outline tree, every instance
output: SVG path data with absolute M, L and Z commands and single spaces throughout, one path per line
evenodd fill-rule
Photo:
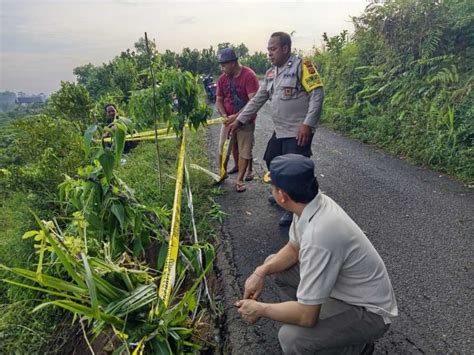
M 105 63 L 100 66 L 95 66 L 90 63 L 85 65 L 74 68 L 73 73 L 76 77 L 78 83 L 86 87 L 92 98 L 97 99 L 102 95 L 113 87 L 112 78 L 112 64 L 105 64 Z
M 134 45 L 136 51 L 131 53 L 134 54 L 134 58 L 136 62 L 136 67 L 138 72 L 143 71 L 149 68 L 150 64 L 150 58 L 152 62 L 159 61 L 159 55 L 156 44 L 154 39 L 152 40 L 148 39 L 149 54 L 146 44 L 145 38 L 141 37 Z
M 184 48 L 181 54 L 178 58 L 179 66 L 181 69 L 195 73 L 199 72 L 198 71 L 198 66 L 200 58 L 200 52 L 196 49 L 191 50 L 190 48 Z
M 218 51 L 219 51 L 225 48 L 231 48 L 234 47 L 230 44 L 232 43 L 226 42 L 222 42 L 217 45 Z
M 255 53 L 242 59 L 241 63 L 244 65 L 248 66 L 258 74 L 263 74 L 267 71 L 266 70 L 270 68 L 271 64 L 266 54 L 262 52 L 255 52 Z
M 200 73 L 206 74 L 211 73 L 217 73 L 219 70 L 219 65 L 217 59 L 217 55 L 213 47 L 212 46 L 208 49 L 202 49 L 200 57 L 200 59 L 198 71 Z
M 124 58 L 116 57 L 112 63 L 112 71 L 113 69 L 112 78 L 113 88 L 118 89 L 122 92 L 124 96 L 124 100 L 127 101 L 132 91 L 137 88 L 138 76 L 137 69 L 134 60 L 129 58 Z
M 244 58 L 248 56 L 249 50 L 244 43 L 242 43 L 237 46 L 231 46 L 234 50 L 238 58 Z
M 83 128 L 91 122 L 91 111 L 93 108 L 93 103 L 88 91 L 83 85 L 69 82 L 67 81 L 61 81 L 61 88 L 56 92 L 51 95 L 47 105 L 47 112 L 51 114 L 53 117 L 57 117 L 79 122 Z
M 218 51 L 219 51 L 225 48 L 232 48 L 235 52 L 237 56 L 237 57 L 242 58 L 246 57 L 248 55 L 249 51 L 249 50 L 245 44 L 243 43 L 240 44 L 236 46 L 228 42 L 222 42 L 224 43 L 219 43 L 217 47 L 218 47 Z
M 179 63 L 178 64 L 178 59 L 179 55 L 171 50 L 167 49 L 165 53 L 161 54 L 161 62 L 165 68 L 177 68 Z
M 0 112 L 5 112 L 10 110 L 14 108 L 15 106 L 16 95 L 14 92 L 6 91 L 5 91 L 0 93 Z

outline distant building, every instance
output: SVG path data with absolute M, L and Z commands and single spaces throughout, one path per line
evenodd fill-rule
M 24 104 L 33 104 L 37 103 L 41 104 L 46 102 L 47 97 L 46 95 L 42 93 L 38 95 L 27 95 L 23 92 L 19 92 L 16 101 L 16 103 L 21 105 Z

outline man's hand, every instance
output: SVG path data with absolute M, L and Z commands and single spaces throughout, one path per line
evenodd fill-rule
M 235 130 L 241 126 L 241 124 L 238 120 L 234 119 L 234 121 L 230 124 L 229 124 L 228 128 L 229 126 L 229 137 L 231 136 L 234 131 Z
M 296 137 L 298 147 L 299 146 L 303 146 L 310 142 L 312 132 L 312 128 L 309 126 L 305 124 L 301 124 L 300 129 L 299 127 L 298 133 Z
M 239 300 L 241 301 L 237 301 L 234 305 L 238 307 L 238 311 L 244 321 L 245 321 L 250 324 L 254 324 L 260 317 L 260 312 L 261 305 L 260 303 L 255 301 L 256 300 Z
M 238 115 L 237 114 L 234 114 L 227 116 L 224 121 L 224 125 L 226 125 L 226 126 L 234 122 L 236 119 Z
M 263 289 L 264 285 L 264 277 L 261 275 L 259 275 L 254 272 L 253 274 L 248 277 L 245 283 L 244 298 L 245 299 L 251 299 L 256 300 L 260 295 Z

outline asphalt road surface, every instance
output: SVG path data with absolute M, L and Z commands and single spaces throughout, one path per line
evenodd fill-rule
M 389 155 L 378 149 L 320 127 L 316 131 L 312 147 L 320 189 L 340 204 L 365 232 L 384 260 L 393 284 L 399 308 L 399 317 L 395 319 L 389 331 L 376 343 L 375 354 L 474 354 L 473 299 L 473 280 L 474 194 L 463 184 L 449 177 Z M 235 174 L 221 185 L 226 192 L 217 200 L 228 214 L 223 224 L 217 262 L 218 277 L 222 286 L 226 316 L 227 352 L 234 354 L 281 354 L 277 336 L 279 325 L 263 318 L 254 325 L 246 325 L 231 304 L 242 296 L 244 280 L 267 256 L 282 247 L 288 241 L 288 229 L 277 226 L 282 210 L 268 205 L 269 187 L 258 178 L 247 184 L 247 191 L 241 194 L 235 191 Z M 254 153 L 254 164 L 257 175 L 262 176 L 266 168 L 262 157 L 272 130 L 269 109 L 265 104 L 258 115 Z M 209 127 L 208 136 L 210 158 L 217 161 L 217 145 L 220 126 Z M 271 280 L 267 280 L 262 300 L 275 302 L 283 299 Z

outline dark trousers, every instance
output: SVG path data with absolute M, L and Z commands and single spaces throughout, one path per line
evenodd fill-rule
M 278 336 L 284 354 L 299 355 L 308 354 L 341 355 L 353 355 L 360 354 L 366 343 L 370 343 L 381 337 L 389 329 L 389 324 L 385 324 L 382 316 L 367 311 L 362 307 L 348 304 L 342 301 L 331 298 L 321 306 L 320 319 L 314 327 L 310 328 L 295 325 L 285 324 L 281 327 Z M 293 300 L 296 300 L 296 293 L 300 279 L 299 272 L 299 266 L 295 265 L 284 272 L 274 275 L 275 282 L 285 294 Z
M 284 138 L 277 138 L 275 131 L 272 136 L 268 142 L 266 150 L 263 159 L 265 160 L 268 170 L 270 170 L 270 164 L 273 159 L 278 156 L 288 154 L 297 154 L 309 157 L 312 155 L 311 146 L 313 135 L 311 135 L 311 139 L 309 141 L 306 145 L 302 146 L 297 145 L 296 137 Z

